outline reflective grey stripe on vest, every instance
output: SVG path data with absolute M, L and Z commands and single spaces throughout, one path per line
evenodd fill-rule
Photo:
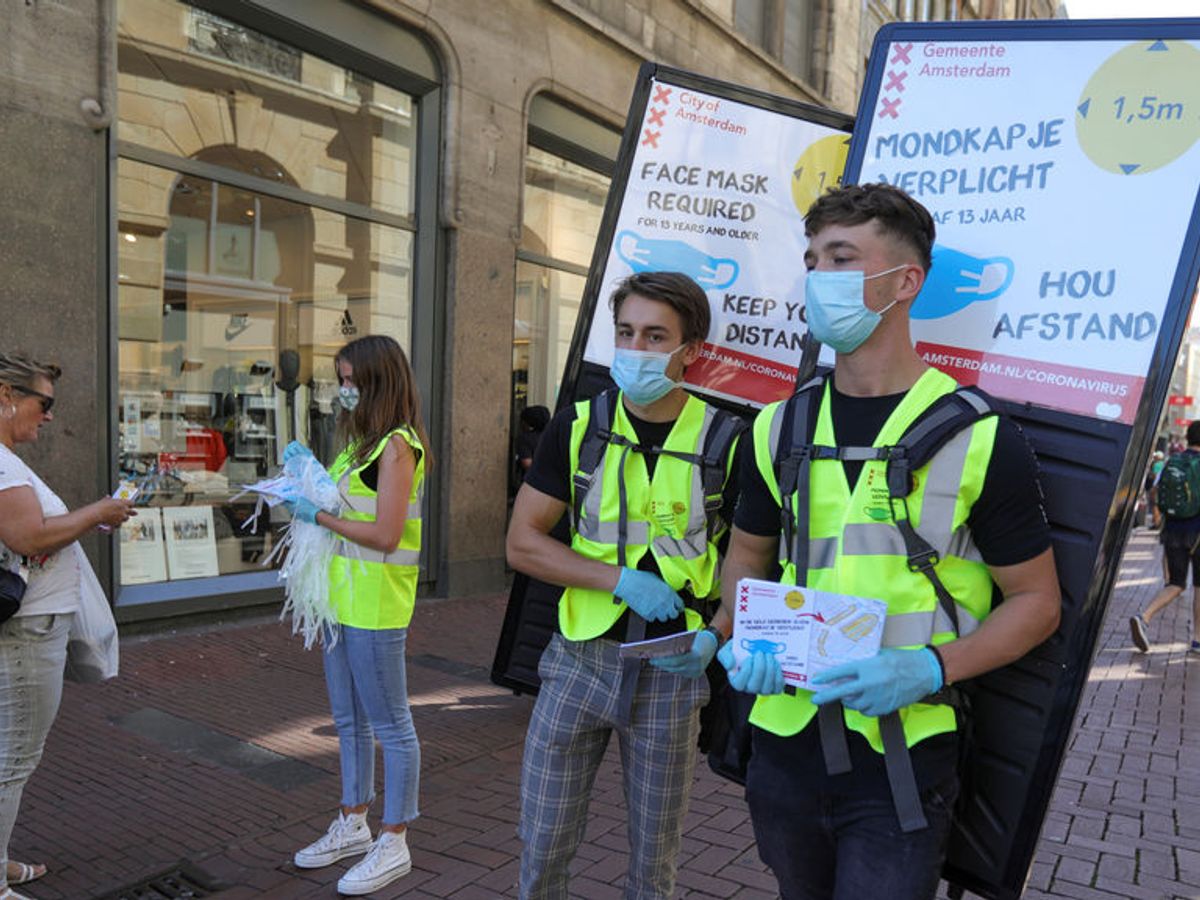
M 692 470 L 688 523 L 685 535 L 678 539 L 665 535 L 658 536 L 653 540 L 652 550 L 656 557 L 691 560 L 703 556 L 707 551 L 708 545 L 702 470 L 701 465 L 693 465 Z M 602 501 L 604 496 L 604 474 L 607 454 L 615 445 L 609 445 L 592 475 L 583 499 L 581 518 L 574 523 L 576 533 L 585 539 L 598 543 L 617 545 L 619 538 L 620 524 L 614 521 L 606 522 L 600 519 Z M 649 540 L 649 522 L 633 519 L 626 524 L 626 540 L 629 545 L 645 545 Z M 706 406 L 703 421 L 692 452 L 701 454 L 716 414 L 715 407 Z M 661 465 L 665 457 L 660 456 L 656 466 Z
M 335 544 L 334 555 L 342 557 L 352 562 L 357 561 L 403 566 L 415 566 L 419 564 L 420 550 L 412 550 L 398 549 L 386 554 L 342 539 Z
M 948 553 L 954 520 L 954 514 L 973 429 L 969 427 L 959 432 L 938 451 L 929 463 L 922 498 L 921 520 L 918 529 L 920 536 L 944 556 Z
M 956 530 L 949 543 L 946 555 L 974 562 L 983 562 L 982 556 L 974 542 L 968 526 L 964 523 Z
M 896 614 L 890 614 L 886 617 L 882 639 L 882 646 L 889 647 L 916 646 L 929 644 L 933 633 L 953 633 L 954 627 L 949 618 L 939 606 L 935 612 L 919 612 Z M 959 637 L 966 636 L 978 628 L 980 623 L 969 610 L 957 602 L 955 606 L 959 620 Z
M 338 488 L 344 500 L 349 503 L 349 508 L 356 513 L 369 515 L 374 519 L 377 515 L 377 496 L 356 495 L 350 494 L 350 473 L 346 472 L 338 482 Z M 418 489 L 416 498 L 410 500 L 406 510 L 406 520 L 420 520 L 422 513 L 422 504 L 424 489 L 424 482 Z
M 918 533 L 943 557 L 950 554 L 954 512 L 972 430 L 967 429 L 954 436 L 930 462 L 925 480 Z M 883 555 L 908 556 L 900 531 L 891 522 L 881 523 L 849 523 L 843 534 L 843 555 Z
M 831 568 L 835 565 L 837 554 L 837 538 L 810 538 L 809 545 L 809 570 Z M 785 545 L 785 539 L 781 533 L 780 542 L 779 559 L 787 559 L 788 549 Z
M 576 532 L 582 537 L 593 542 L 617 545 L 619 538 L 619 524 L 615 522 L 601 522 L 591 516 L 586 516 L 576 523 Z M 648 540 L 648 522 L 634 520 L 628 523 L 626 532 L 628 543 L 636 545 L 645 545 Z

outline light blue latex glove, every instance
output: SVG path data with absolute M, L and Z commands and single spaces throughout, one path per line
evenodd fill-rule
M 625 567 L 622 571 L 614 592 L 616 596 L 622 600 L 635 612 L 648 621 L 664 622 L 674 618 L 684 610 L 684 603 L 677 593 L 659 577 L 651 573 Z
M 316 519 L 317 513 L 323 510 L 307 498 L 302 497 L 294 501 L 285 501 L 285 506 L 291 514 L 293 519 L 313 524 L 317 524 Z
M 941 668 L 935 655 L 927 647 L 916 650 L 882 649 L 877 656 L 837 666 L 815 676 L 810 681 L 815 686 L 826 686 L 812 697 L 814 704 L 821 705 L 840 700 L 843 705 L 869 716 L 882 716 L 921 700 L 942 688 L 943 680 Z
M 290 460 L 294 458 L 311 457 L 313 455 L 310 449 L 294 439 L 285 448 L 283 455 L 283 460 L 285 464 Z
M 710 631 L 700 630 L 693 639 L 692 647 L 689 652 L 650 660 L 651 665 L 664 670 L 684 677 L 697 678 L 703 674 L 717 651 L 717 639 Z
M 771 652 L 761 651 L 755 652 L 739 666 L 735 660 L 732 642 L 725 643 L 716 656 L 726 670 L 729 683 L 734 689 L 746 693 L 762 695 L 780 694 L 785 686 L 782 669 L 775 654 Z

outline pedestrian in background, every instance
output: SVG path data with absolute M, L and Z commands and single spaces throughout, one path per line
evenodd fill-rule
M 1163 451 L 1158 450 L 1153 453 L 1151 462 L 1144 480 L 1145 504 L 1150 513 L 1152 530 L 1160 530 L 1162 523 L 1162 515 L 1156 504 L 1157 488 L 1157 481 L 1165 464 L 1165 455 Z
M 0 886 L 0 900 L 28 900 L 11 888 L 45 875 L 46 866 L 8 861 L 8 848 L 24 787 L 39 763 L 48 733 L 60 705 L 69 630 L 81 598 L 83 567 L 89 565 L 77 539 L 100 526 L 117 527 L 132 515 L 132 501 L 104 498 L 73 512 L 13 451 L 17 445 L 37 441 L 42 426 L 52 421 L 56 382 L 62 370 L 14 354 L 0 353 L 0 567 L 8 572 L 27 571 L 27 583 L 17 611 L 0 624 Z
M 1166 583 L 1142 613 L 1130 618 L 1131 638 L 1138 651 L 1147 652 L 1150 644 L 1148 628 L 1153 618 L 1182 594 L 1186 587 L 1189 565 L 1192 572 L 1193 600 L 1191 652 L 1200 654 L 1200 642 L 1196 624 L 1200 621 L 1200 419 L 1188 425 L 1186 449 L 1168 459 L 1157 480 L 1155 512 L 1163 516 L 1161 539 L 1166 570 Z
M 340 894 L 368 895 L 411 871 L 411 859 L 406 840 L 407 825 L 417 817 L 420 750 L 407 696 L 405 646 L 415 600 L 421 542 L 421 505 L 425 473 L 430 459 L 413 372 L 399 343 L 387 336 L 367 336 L 348 343 L 335 357 L 341 411 L 337 425 L 344 448 L 329 471 L 348 507 L 339 515 L 320 509 L 306 498 L 287 505 L 294 517 L 323 526 L 341 537 L 330 566 L 330 597 L 339 625 L 325 640 L 324 663 L 327 686 L 339 742 L 342 786 L 341 811 L 322 838 L 296 853 L 294 861 L 299 868 L 322 868 L 349 856 L 368 854 L 337 882 Z M 383 746 L 385 794 L 381 830 L 373 843 L 366 814 L 374 797 L 374 739 Z M 294 442 L 285 451 L 285 458 L 310 451 Z
M 533 405 L 522 410 L 519 417 L 520 430 L 516 438 L 514 452 L 516 467 L 516 487 L 524 480 L 525 474 L 530 468 L 538 445 L 551 417 L 547 406 Z

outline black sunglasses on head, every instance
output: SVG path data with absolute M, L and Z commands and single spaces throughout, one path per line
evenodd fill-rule
M 49 413 L 55 402 L 55 397 L 18 385 L 13 385 L 14 389 L 26 395 L 40 398 L 41 406 L 43 414 Z

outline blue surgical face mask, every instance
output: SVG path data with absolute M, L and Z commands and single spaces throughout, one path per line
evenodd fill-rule
M 903 269 L 907 265 L 900 265 L 866 277 L 862 271 L 810 271 L 805 282 L 806 316 L 807 324 L 815 339 L 841 353 L 849 353 L 858 348 L 871 334 L 882 319 L 882 314 L 896 304 L 895 300 L 878 312 L 868 309 L 864 301 L 864 282 Z
M 358 405 L 360 398 L 360 394 L 358 388 L 352 385 L 341 385 L 338 391 L 338 399 L 341 406 L 347 411 L 353 411 Z
M 685 344 L 668 353 L 649 351 L 638 351 L 616 347 L 610 374 L 621 391 L 636 405 L 645 406 L 662 398 L 679 384 L 665 374 L 674 353 L 683 348 Z

